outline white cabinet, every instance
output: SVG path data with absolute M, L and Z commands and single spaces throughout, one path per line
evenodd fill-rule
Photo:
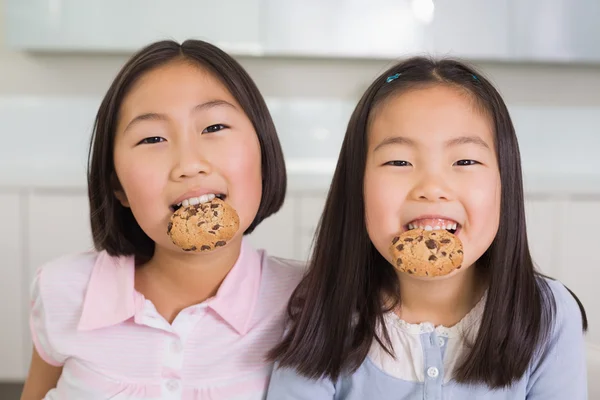
M 439 56 L 453 56 L 477 59 L 504 59 L 510 57 L 510 37 L 509 33 L 510 19 L 510 0 L 498 0 L 492 1 L 470 0 L 438 1 L 424 0 L 413 0 L 414 10 L 425 9 L 425 4 L 433 2 L 434 6 L 432 20 L 425 32 L 426 51 Z
M 22 197 L 16 193 L 0 193 L 0 219 L 4 227 L 0 232 L 0 252 L 2 259 L 0 266 L 0 317 L 2 324 L 0 339 L 0 381 L 22 380 L 25 375 L 23 353 L 26 343 L 24 336 L 24 332 L 27 326 L 26 312 L 25 312 L 28 296 L 26 283 L 23 279 L 22 269 L 24 252 L 23 241 L 26 231 L 20 222 L 23 209 L 21 202 Z
M 439 1 L 425 0 L 375 0 L 367 2 L 359 0 L 320 1 L 266 0 L 265 8 L 264 43 L 266 53 L 275 53 L 351 57 L 386 57 L 395 59 L 407 54 L 423 52 L 489 59 L 509 56 L 509 0 L 489 2 L 474 0 Z
M 367 2 L 360 0 L 333 0 L 329 1 L 315 0 L 296 1 L 292 0 L 265 0 L 264 18 L 267 23 L 263 27 L 263 39 L 265 51 L 269 53 L 300 55 L 367 57 L 388 56 L 397 57 L 405 53 L 417 51 L 423 48 L 424 25 L 417 22 L 411 10 L 409 0 L 374 0 Z
M 527 233 L 531 254 L 536 267 L 543 273 L 552 277 L 556 277 L 559 253 L 558 230 L 560 219 L 561 204 L 555 200 L 528 198 L 525 203 L 526 213 Z
M 315 193 L 302 196 L 299 211 L 299 221 L 298 225 L 299 239 L 299 249 L 298 253 L 301 260 L 307 260 L 311 254 L 312 247 L 316 232 L 316 229 L 320 220 L 324 207 L 326 199 L 326 193 Z
M 292 259 L 296 258 L 295 239 L 296 209 L 296 199 L 288 195 L 280 211 L 264 220 L 249 236 L 250 243 L 257 249 L 265 249 L 269 255 Z
M 596 62 L 600 61 L 600 2 L 596 0 L 512 0 L 512 20 L 511 39 L 514 56 L 522 60 L 549 61 L 569 61 Z
M 189 38 L 204 39 L 235 53 L 255 53 L 260 49 L 259 36 L 259 0 L 221 0 L 217 1 L 203 0 L 104 0 L 100 1 L 86 0 L 41 0 L 37 1 L 5 0 L 6 26 L 6 40 L 10 46 L 21 49 L 49 51 L 133 51 L 155 40 L 170 39 L 181 41 Z
M 30 256 L 29 263 L 29 280 L 42 264 L 67 254 L 91 250 L 93 246 L 89 218 L 89 209 L 88 198 L 86 192 L 62 193 L 45 192 L 39 193 L 34 192 L 29 199 L 29 252 Z

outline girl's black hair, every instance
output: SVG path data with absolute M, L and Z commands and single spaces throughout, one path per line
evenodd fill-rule
M 150 71 L 173 61 L 184 61 L 198 66 L 206 70 L 222 82 L 240 105 L 252 123 L 257 134 L 261 149 L 262 197 L 257 215 L 245 233 L 251 233 L 260 222 L 280 209 L 284 201 L 287 180 L 283 154 L 274 124 L 266 104 L 256 85 L 241 65 L 230 56 L 215 46 L 201 40 L 188 40 L 180 44 L 173 41 L 160 41 L 149 45 L 138 52 L 123 66 L 104 97 L 97 114 L 90 147 L 88 169 L 88 190 L 92 233 L 96 250 L 105 250 L 112 256 L 133 255 L 140 264 L 152 258 L 155 244 L 143 231 L 136 221 L 130 209 L 122 206 L 113 193 L 120 187 L 115 172 L 113 153 L 118 115 L 123 101 L 135 82 Z
M 350 119 L 317 233 L 307 275 L 293 294 L 288 307 L 290 326 L 283 340 L 270 354 L 270 359 L 279 362 L 281 367 L 292 367 L 305 377 L 337 379 L 341 374 L 354 372 L 365 360 L 374 339 L 391 353 L 389 339 L 383 320 L 384 313 L 390 311 L 381 304 L 382 294 L 389 296 L 398 304 L 401 295 L 395 270 L 374 247 L 367 234 L 363 193 L 363 182 L 367 153 L 367 129 L 374 112 L 388 99 L 408 90 L 437 85 L 447 85 L 463 92 L 473 99 L 475 107 L 489 117 L 495 133 L 495 145 L 501 181 L 500 223 L 495 239 L 474 267 L 486 273 L 489 279 L 487 299 L 478 335 L 470 349 L 464 353 L 453 378 L 460 383 L 485 383 L 491 388 L 505 387 L 522 377 L 539 347 L 551 333 L 556 309 L 554 297 L 547 283 L 534 267 L 527 240 L 521 165 L 517 137 L 506 106 L 498 92 L 483 75 L 464 63 L 450 59 L 437 60 L 421 57 L 414 57 L 394 65 L 375 80 L 361 98 Z M 587 330 L 587 319 L 582 305 L 576 297 L 583 317 L 583 329 Z M 376 329 L 380 325 L 384 332 L 378 336 Z

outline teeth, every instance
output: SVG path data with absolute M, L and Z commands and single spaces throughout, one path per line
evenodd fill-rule
M 413 223 L 409 223 L 407 226 L 408 230 L 417 229 L 421 229 L 426 231 L 439 230 L 456 230 L 458 225 L 456 224 L 458 223 L 451 223 L 440 225 L 434 225 L 436 226 L 428 225 L 418 225 Z
M 186 207 L 190 205 L 195 205 L 205 203 L 213 200 L 216 196 L 217 195 L 210 193 L 212 194 L 205 194 L 198 197 L 194 197 L 187 199 L 183 200 L 182 202 L 177 204 Z

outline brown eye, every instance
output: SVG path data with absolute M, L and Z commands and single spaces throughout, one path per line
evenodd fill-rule
M 386 165 L 398 167 L 402 167 L 411 166 L 411 165 L 408 161 L 400 160 L 395 160 L 387 162 L 383 165 Z
M 202 133 L 212 133 L 220 131 L 229 127 L 223 124 L 216 124 L 214 125 L 208 126 L 208 127 L 204 129 Z
M 460 166 L 468 166 L 480 164 L 478 161 L 472 160 L 459 160 L 453 165 Z
M 167 140 L 161 137 L 149 137 L 140 141 L 138 144 L 151 144 L 160 143 Z

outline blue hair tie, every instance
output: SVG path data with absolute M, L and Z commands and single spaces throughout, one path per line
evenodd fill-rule
M 391 82 L 396 79 L 401 75 L 401 73 L 397 73 L 393 75 L 392 75 L 388 77 L 387 76 L 386 83 L 387 83 Z
M 479 81 L 478 77 L 474 74 L 472 74 L 472 76 L 475 81 Z

